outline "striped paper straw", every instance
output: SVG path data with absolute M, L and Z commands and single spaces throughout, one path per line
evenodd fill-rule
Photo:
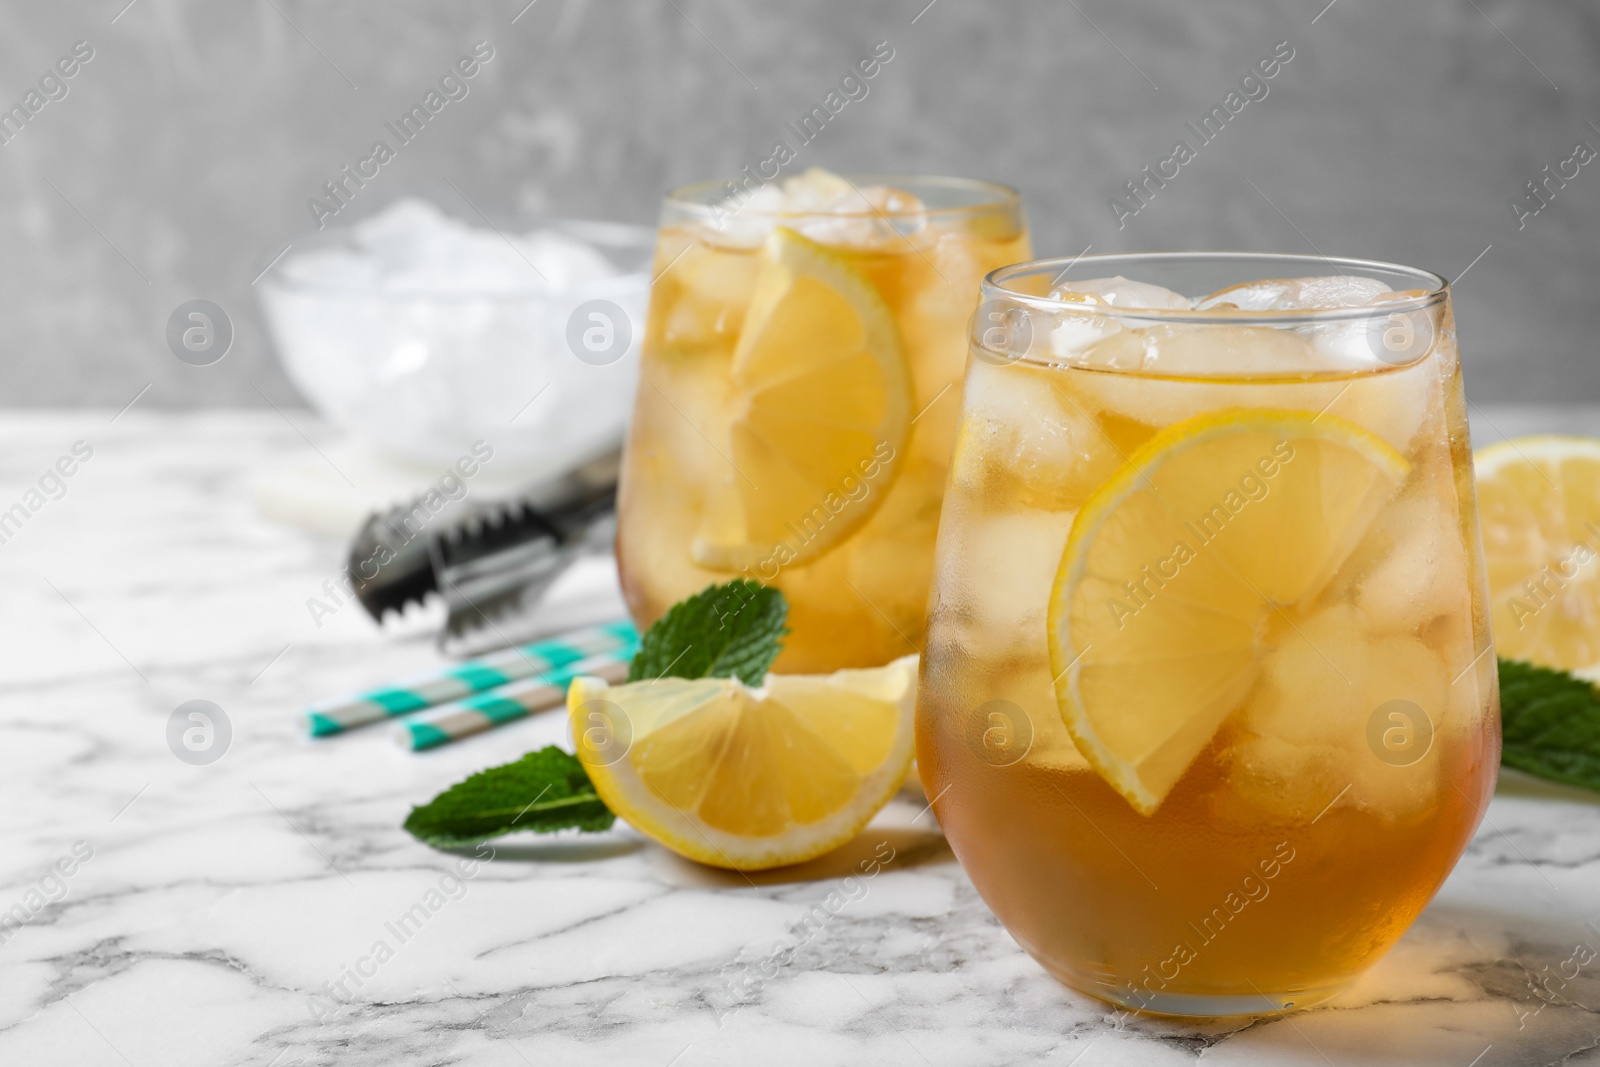
M 409 721 L 401 724 L 394 734 L 401 745 L 414 751 L 430 749 L 563 704 L 569 682 L 578 675 L 595 675 L 613 683 L 623 681 L 628 671 L 627 657 L 620 658 L 614 654 L 601 654 L 442 708 L 420 721 Z
M 544 675 L 595 656 L 625 662 L 637 650 L 638 634 L 631 621 L 623 621 L 577 630 L 559 637 L 504 650 L 442 671 L 422 675 L 405 682 L 312 707 L 305 712 L 308 729 L 313 737 L 334 735 L 361 726 L 469 697 L 523 679 Z

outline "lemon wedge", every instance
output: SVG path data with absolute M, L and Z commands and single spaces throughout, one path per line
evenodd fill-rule
M 1474 457 L 1495 643 L 1500 655 L 1567 670 L 1587 672 L 1600 666 L 1600 491 L 1600 439 L 1550 435 L 1508 440 L 1482 450 Z
M 578 755 L 602 800 L 630 825 L 682 855 L 709 865 L 747 871 L 803 862 L 853 838 L 904 782 L 911 760 L 917 659 L 910 655 L 880 668 L 843 670 L 827 675 L 768 675 L 762 688 L 752 689 L 736 679 L 659 679 L 612 686 L 595 677 L 578 677 L 568 689 L 568 711 Z
M 1049 643 L 1059 709 L 1079 750 L 1101 776 L 1141 813 L 1152 813 L 1256 683 L 1272 627 L 1286 624 L 1322 590 L 1410 471 L 1408 462 L 1385 442 L 1357 425 L 1323 414 L 1268 410 L 1211 412 L 1170 426 L 1149 440 L 1085 503 L 1074 522 L 1052 590 L 1048 621 Z
M 785 228 L 777 228 L 762 248 L 752 295 L 730 369 L 728 444 L 733 472 L 722 491 L 714 492 L 690 552 L 695 563 L 712 569 L 738 571 L 770 560 L 785 565 L 818 557 L 843 541 L 880 507 L 903 454 L 911 420 L 912 382 L 898 329 L 881 295 L 847 257 Z

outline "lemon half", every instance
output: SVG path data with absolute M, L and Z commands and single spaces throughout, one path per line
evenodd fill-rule
M 1322 590 L 1410 471 L 1407 461 L 1379 437 L 1343 419 L 1300 411 L 1232 410 L 1210 413 L 1172 425 L 1148 441 L 1084 504 L 1075 521 L 1053 585 L 1048 621 L 1050 652 L 1059 708 L 1078 749 L 1104 779 L 1142 813 L 1153 812 L 1257 681 L 1270 625 L 1293 625 L 1294 614 Z
M 1508 440 L 1482 450 L 1474 457 L 1495 643 L 1501 655 L 1567 670 L 1588 672 L 1600 667 L 1600 439 L 1550 435 Z
M 684 856 L 713 866 L 753 871 L 807 860 L 839 846 L 857 834 L 903 783 L 911 760 L 917 659 L 910 655 L 880 668 L 843 670 L 827 675 L 768 675 L 762 688 L 752 689 L 736 679 L 659 679 L 612 686 L 595 677 L 579 677 L 568 690 L 568 710 L 577 752 L 599 794 L 612 811 L 644 833 Z

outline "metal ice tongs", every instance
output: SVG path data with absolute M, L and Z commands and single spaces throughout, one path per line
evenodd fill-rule
M 449 613 L 438 642 L 441 649 L 458 654 L 470 654 L 518 641 L 516 617 L 528 614 L 560 574 L 585 549 L 606 549 L 612 542 L 615 529 L 615 496 L 620 453 L 613 451 L 511 499 L 480 503 L 468 501 L 433 512 L 422 498 L 368 517 L 352 542 L 348 565 L 357 597 L 375 621 L 437 592 L 443 599 Z

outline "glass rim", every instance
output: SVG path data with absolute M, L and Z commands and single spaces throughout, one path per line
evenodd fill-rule
M 1302 324 L 1357 321 L 1429 309 L 1443 304 L 1450 296 L 1450 282 L 1441 275 L 1424 269 L 1385 261 L 1309 254 L 1237 251 L 1165 251 L 1161 252 L 1109 253 L 1033 260 L 1003 267 L 988 273 L 980 284 L 981 305 L 1006 301 L 1038 311 L 1067 315 L 1081 315 L 1143 323 L 1256 325 L 1282 328 Z M 1132 266 L 1132 271 L 1108 270 L 1094 277 L 1122 275 L 1138 282 L 1140 265 L 1209 263 L 1248 262 L 1348 268 L 1409 276 L 1427 284 L 1424 295 L 1379 304 L 1337 308 L 1262 310 L 1120 308 L 1105 304 L 1088 305 L 1024 292 L 1007 283 L 1049 272 L 1059 277 L 1079 266 Z M 1294 275 L 1262 273 L 1261 280 Z
M 852 185 L 885 185 L 916 194 L 918 188 L 926 190 L 955 190 L 985 194 L 982 198 L 960 205 L 885 210 L 869 206 L 859 211 L 837 212 L 750 210 L 743 204 L 728 211 L 719 211 L 717 204 L 738 195 L 739 179 L 708 179 L 681 185 L 668 192 L 663 199 L 663 205 L 686 214 L 713 219 L 736 215 L 748 218 L 773 219 L 825 219 L 937 217 L 959 216 L 1020 206 L 1021 193 L 1012 186 L 983 179 L 884 172 L 838 174 Z M 780 181 L 779 176 L 771 179 L 757 179 L 762 187 Z

